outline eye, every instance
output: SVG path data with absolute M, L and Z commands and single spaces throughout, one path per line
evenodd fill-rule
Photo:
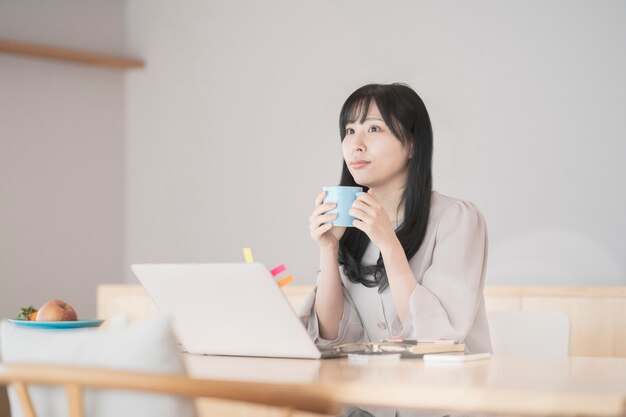
M 379 132 L 382 130 L 377 126 L 371 126 L 370 129 L 370 131 L 375 132 Z
M 354 134 L 354 129 L 350 128 L 347 128 L 346 130 L 346 134 Z

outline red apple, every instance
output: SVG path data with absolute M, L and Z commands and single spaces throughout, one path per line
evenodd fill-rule
M 39 310 L 36 317 L 35 321 L 77 321 L 77 313 L 70 305 L 61 300 L 51 300 L 44 304 Z

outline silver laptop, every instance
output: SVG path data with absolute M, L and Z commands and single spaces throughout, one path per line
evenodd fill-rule
M 198 354 L 270 357 L 305 358 L 320 358 L 322 354 L 315 345 L 278 285 L 266 267 L 260 263 L 217 263 L 213 264 L 134 264 L 131 268 L 160 311 L 172 318 L 174 329 L 185 351 Z

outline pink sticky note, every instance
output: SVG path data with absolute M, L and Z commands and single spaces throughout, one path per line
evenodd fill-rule
M 273 269 L 271 271 L 272 276 L 274 276 L 274 277 L 283 272 L 287 269 L 286 268 L 283 264 L 277 266 Z

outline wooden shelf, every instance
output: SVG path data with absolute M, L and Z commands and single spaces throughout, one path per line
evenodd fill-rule
M 6 53 L 30 56 L 47 59 L 59 60 L 114 68 L 119 69 L 126 69 L 143 68 L 146 64 L 141 60 L 127 57 L 106 55 L 55 47 L 47 46 L 4 39 L 0 39 L 0 53 Z

